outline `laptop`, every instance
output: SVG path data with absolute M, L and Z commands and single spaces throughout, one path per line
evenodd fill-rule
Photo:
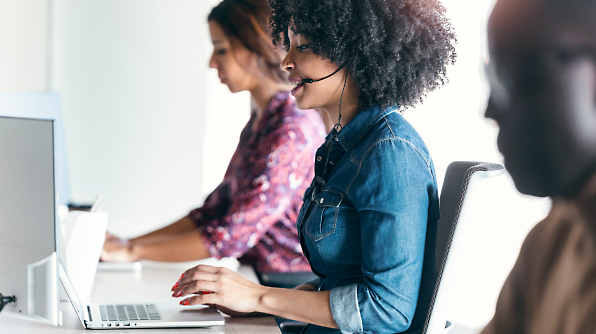
M 142 328 L 170 328 L 207 327 L 224 325 L 224 318 L 215 308 L 202 305 L 187 307 L 181 307 L 175 299 L 171 302 L 149 303 L 114 304 L 92 304 L 86 305 L 82 304 L 62 264 L 58 263 L 59 277 L 72 304 L 81 322 L 86 329 L 119 329 Z

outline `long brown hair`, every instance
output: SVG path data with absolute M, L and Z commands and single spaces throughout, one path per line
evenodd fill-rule
M 213 20 L 219 24 L 230 39 L 239 42 L 249 51 L 257 55 L 259 69 L 264 74 L 276 82 L 287 83 L 287 73 L 281 69 L 280 65 L 282 59 L 281 55 L 272 42 L 270 31 L 269 22 L 271 14 L 271 9 L 266 0 L 223 0 L 220 4 L 213 8 L 208 17 L 208 21 Z

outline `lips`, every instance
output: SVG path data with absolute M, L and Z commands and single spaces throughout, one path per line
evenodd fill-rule
M 301 79 L 293 78 L 291 77 L 287 80 L 294 86 L 292 90 L 291 89 L 291 94 L 294 95 L 304 86 L 304 84 Z
M 301 82 L 296 82 L 292 84 L 294 84 L 294 88 L 291 90 L 291 94 L 294 95 L 302 88 L 305 84 Z

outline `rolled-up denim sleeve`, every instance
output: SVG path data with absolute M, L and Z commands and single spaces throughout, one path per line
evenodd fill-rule
M 334 297 L 346 303 L 343 308 L 332 308 L 342 320 L 349 311 L 354 319 L 360 319 L 361 327 L 360 332 L 402 332 L 409 328 L 416 308 L 422 272 L 429 201 L 435 189 L 434 177 L 429 157 L 405 140 L 395 138 L 379 142 L 370 148 L 362 162 L 360 171 L 347 193 L 359 214 L 361 226 L 362 271 L 364 275 L 364 282 L 355 287 L 347 287 L 336 292 L 342 294 L 344 298 Z M 351 322 L 341 320 L 337 323 L 342 332 L 360 328 Z M 359 311 L 359 316 L 355 317 L 355 310 Z
M 357 333 L 361 333 L 363 330 L 359 307 L 357 292 L 358 288 L 358 284 L 354 284 L 350 285 L 337 287 L 330 291 L 330 305 L 333 317 L 341 332 L 346 334 Z

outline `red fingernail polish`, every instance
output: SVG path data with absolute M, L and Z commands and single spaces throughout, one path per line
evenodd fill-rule
M 184 277 L 184 273 L 182 273 L 179 279 L 182 279 Z
M 182 290 L 180 291 L 176 294 L 176 297 L 178 297 L 182 296 L 182 292 L 183 294 Z
M 189 300 L 184 300 L 180 302 L 180 305 L 185 305 L 185 306 L 189 305 Z
M 177 281 L 173 287 L 172 286 L 172 291 L 179 286 L 179 284 Z
M 201 292 L 203 295 L 212 293 L 209 291 L 201 291 Z

